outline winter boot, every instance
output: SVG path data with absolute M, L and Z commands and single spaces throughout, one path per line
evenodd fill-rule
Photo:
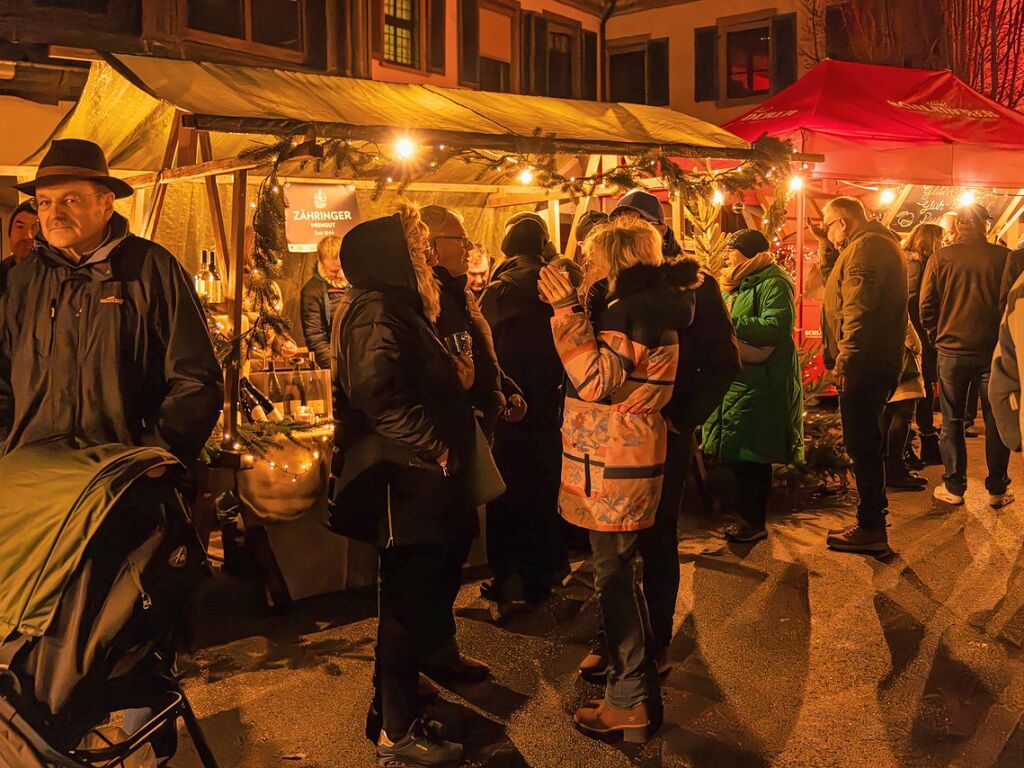
M 581 662 L 579 666 L 579 673 L 582 678 L 590 682 L 600 682 L 605 679 L 610 664 L 608 654 L 605 637 L 603 631 L 597 633 L 592 639 L 589 653 Z
M 870 554 L 884 554 L 890 551 L 885 527 L 871 528 L 862 527 L 858 524 L 853 524 L 839 533 L 829 534 L 827 538 L 827 545 L 835 551 Z
M 382 729 L 377 744 L 377 765 L 381 768 L 426 768 L 456 764 L 462 760 L 463 745 L 445 740 L 441 733 L 441 725 L 422 717 L 411 725 L 408 732 L 395 741 L 391 741 Z
M 765 539 L 769 536 L 767 530 L 763 527 L 758 527 L 746 522 L 741 522 L 728 525 L 724 531 L 726 539 L 731 542 L 738 543 L 754 543 Z
M 627 743 L 644 743 L 651 739 L 661 726 L 662 718 L 660 703 L 652 704 L 649 700 L 645 700 L 627 709 L 620 709 L 612 706 L 603 700 L 593 700 L 582 705 L 574 715 L 574 721 L 578 730 L 591 738 L 606 739 L 621 737 Z

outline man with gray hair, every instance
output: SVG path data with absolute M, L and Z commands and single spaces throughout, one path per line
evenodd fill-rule
M 933 495 L 936 500 L 956 506 L 963 504 L 967 485 L 967 458 L 964 417 L 972 382 L 977 382 L 985 425 L 985 443 L 988 474 L 985 483 L 991 508 L 999 508 L 1014 501 L 1007 472 L 1010 453 L 1000 439 L 989 399 L 989 369 L 999 336 L 1003 275 L 1009 252 L 1005 247 L 989 243 L 986 237 L 987 210 L 981 204 L 974 203 L 960 208 L 954 225 L 955 241 L 935 253 L 929 261 L 922 279 L 920 304 L 922 324 L 936 347 L 942 426 L 940 446 L 944 464 L 943 483 L 935 488 Z
M 825 206 L 821 230 L 839 254 L 833 265 L 822 264 L 826 279 L 823 309 L 823 329 L 826 365 L 832 369 L 839 397 L 845 445 L 853 464 L 853 470 L 860 498 L 856 524 L 828 533 L 827 544 L 837 551 L 884 553 L 889 550 L 885 522 L 888 503 L 885 490 L 883 414 L 887 401 L 898 384 L 904 363 L 904 333 L 908 320 L 908 286 L 905 260 L 897 236 L 878 222 L 869 219 L 862 203 L 855 198 L 837 197 Z

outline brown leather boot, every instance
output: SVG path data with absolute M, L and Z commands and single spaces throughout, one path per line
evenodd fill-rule
M 643 743 L 651 739 L 661 725 L 661 715 L 653 715 L 652 708 L 646 700 L 626 709 L 615 708 L 603 700 L 593 700 L 582 705 L 574 715 L 574 721 L 578 729 L 584 734 L 593 738 L 606 739 L 621 736 L 626 743 Z

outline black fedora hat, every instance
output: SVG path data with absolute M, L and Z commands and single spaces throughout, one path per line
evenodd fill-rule
M 90 141 L 79 139 L 64 139 L 53 141 L 36 172 L 36 178 L 32 181 L 14 185 L 15 189 L 34 196 L 38 185 L 76 180 L 90 181 L 103 185 L 112 191 L 117 199 L 133 195 L 134 190 L 129 184 L 110 175 L 103 151 L 98 145 Z

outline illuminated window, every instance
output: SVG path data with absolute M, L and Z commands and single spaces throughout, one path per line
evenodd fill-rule
M 730 31 L 727 35 L 727 98 L 741 98 L 768 94 L 771 89 L 771 68 L 770 35 L 768 26 L 738 31 Z
M 419 55 L 418 44 L 419 27 L 418 0 L 384 0 L 384 61 L 414 68 L 419 66 Z

